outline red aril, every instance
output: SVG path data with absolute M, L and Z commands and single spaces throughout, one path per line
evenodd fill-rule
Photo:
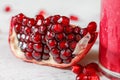
M 70 24 L 70 20 L 68 17 L 64 16 L 57 15 L 53 16 L 50 16 L 46 18 L 45 19 L 43 15 L 37 15 L 34 20 L 34 18 L 29 18 L 23 14 L 21 13 L 17 15 L 12 17 L 11 21 L 11 25 L 9 35 L 9 42 L 11 49 L 16 57 L 17 57 L 24 60 L 24 61 L 31 62 L 38 64 L 40 64 L 52 66 L 56 67 L 63 68 L 69 67 L 78 63 L 88 52 L 94 43 L 97 37 L 97 32 L 92 30 L 93 31 L 92 34 L 85 28 L 84 29 L 80 27 L 74 25 L 74 26 Z M 92 41 L 90 42 L 88 41 L 92 38 Z M 90 36 L 94 35 L 94 37 L 93 37 Z M 39 25 L 38 23 L 39 20 Z

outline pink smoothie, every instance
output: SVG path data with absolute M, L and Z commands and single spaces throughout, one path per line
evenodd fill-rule
M 107 69 L 111 71 L 116 72 L 119 74 L 120 74 L 120 0 L 102 0 L 101 5 L 102 3 L 101 8 L 102 6 L 101 11 L 101 15 L 100 30 L 100 48 L 99 52 L 100 50 L 99 58 L 100 64 Z

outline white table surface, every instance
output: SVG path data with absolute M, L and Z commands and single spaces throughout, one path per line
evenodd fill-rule
M 48 15 L 55 14 L 67 15 L 68 16 L 71 14 L 79 15 L 78 16 L 80 19 L 80 21 L 74 24 L 79 25 L 82 27 L 84 27 L 91 21 L 96 21 L 98 25 L 98 31 L 99 29 L 99 25 L 100 7 L 100 0 L 10 0 L 0 0 L 0 80 L 75 80 L 75 75 L 71 70 L 67 70 L 59 69 L 51 67 L 38 65 L 30 63 L 23 62 L 22 60 L 18 59 L 14 56 L 12 54 L 9 47 L 8 40 L 7 42 L 9 28 L 10 24 L 10 19 L 12 16 L 17 14 L 21 12 L 27 15 L 28 16 L 34 17 L 39 11 L 39 10 L 43 9 L 47 11 Z M 98 62 L 98 46 L 99 48 L 98 38 L 95 44 L 88 54 L 80 63 L 82 64 L 86 64 L 90 62 Z M 12 11 L 8 13 L 4 12 L 3 10 L 6 5 L 10 5 L 12 9 Z M 108 80 L 107 78 L 102 75 L 101 76 L 101 80 Z

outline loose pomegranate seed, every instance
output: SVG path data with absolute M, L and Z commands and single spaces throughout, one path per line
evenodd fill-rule
M 65 49 L 68 47 L 68 44 L 66 40 L 63 40 L 59 42 L 58 45 L 60 46 L 58 46 L 60 50 Z
M 97 26 L 96 22 L 90 22 L 87 27 L 87 30 L 91 33 L 96 31 Z
M 5 11 L 6 12 L 10 12 L 11 10 L 11 6 L 5 6 L 4 12 Z
M 33 51 L 32 54 L 33 58 L 36 60 L 41 60 L 42 53 L 37 52 Z
M 75 15 L 70 15 L 70 20 L 77 21 L 80 19 Z
M 73 66 L 72 67 L 72 72 L 73 72 L 78 75 L 78 74 L 82 72 L 83 68 L 82 65 L 75 65 Z
M 44 10 L 40 10 L 38 14 L 39 15 L 40 15 L 44 16 L 46 13 L 46 11 Z
M 42 15 L 36 15 L 36 21 L 40 20 L 44 20 L 44 16 Z
M 70 50 L 68 49 L 64 50 L 62 50 L 60 56 L 62 59 L 68 59 L 72 54 Z
M 56 24 L 52 26 L 52 31 L 56 33 L 58 33 L 63 32 L 63 28 L 64 29 L 62 25 L 60 24 Z
M 54 48 L 51 50 L 51 54 L 54 56 L 52 57 L 59 57 L 60 53 L 60 50 L 56 48 Z
M 88 75 L 88 80 L 100 80 L 99 76 L 95 73 Z
M 42 50 L 43 46 L 40 42 L 39 44 L 34 44 L 33 47 L 36 52 L 42 52 L 43 48 Z
M 25 54 L 26 58 L 30 60 L 33 59 L 32 53 L 30 52 L 26 52 Z
M 44 25 L 49 26 L 51 22 L 51 17 L 47 17 L 49 18 L 46 18 L 43 22 Z

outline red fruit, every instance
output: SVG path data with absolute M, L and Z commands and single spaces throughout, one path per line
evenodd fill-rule
M 73 72 L 78 75 L 79 74 L 81 73 L 83 69 L 82 65 L 73 65 L 72 68 L 72 72 Z
M 9 35 L 9 42 L 12 52 L 13 50 L 14 55 L 28 62 L 32 62 L 38 64 L 42 64 L 56 67 L 63 68 L 69 67 L 76 64 L 77 63 L 86 55 L 94 43 L 97 37 L 97 32 L 94 31 L 93 33 L 95 36 L 92 42 L 88 43 L 90 37 L 88 37 L 92 35 L 91 34 L 87 34 L 88 33 L 87 28 L 85 29 L 86 31 L 83 30 L 79 27 L 74 26 L 70 24 L 70 19 L 64 16 L 57 15 L 53 16 L 48 16 L 50 17 L 45 18 L 41 15 L 37 15 L 36 18 L 29 18 L 24 15 L 24 14 L 21 13 L 11 18 L 11 25 Z M 82 45 L 82 43 L 80 43 L 78 44 L 78 42 L 86 42 L 87 45 L 83 49 L 79 51 L 79 49 Z M 79 47 L 76 47 L 77 43 L 78 45 Z M 85 31 L 86 33 L 87 35 L 84 34 Z M 39 23 L 38 25 L 38 21 L 40 21 Z
M 96 22 L 90 22 L 87 27 L 87 30 L 91 33 L 95 31 L 96 31 L 97 26 Z
M 76 75 L 76 80 L 89 80 L 87 75 L 86 75 L 82 73 L 80 73 L 77 77 Z
M 10 12 L 11 10 L 11 6 L 5 6 L 4 11 L 6 12 Z
M 70 19 L 74 21 L 78 21 L 80 19 L 75 15 L 70 15 Z
M 88 80 L 100 80 L 99 76 L 95 73 L 88 75 Z

